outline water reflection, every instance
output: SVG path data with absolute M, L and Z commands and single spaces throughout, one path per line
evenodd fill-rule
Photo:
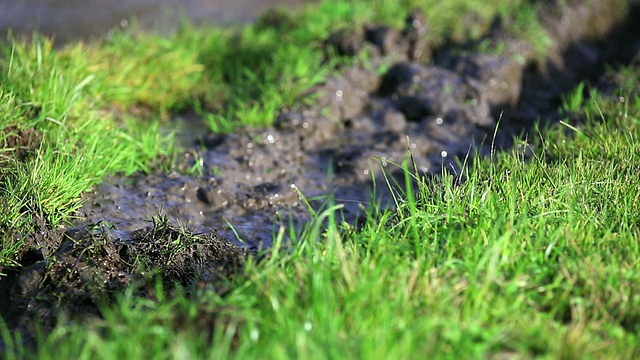
M 179 23 L 180 19 L 186 17 L 195 23 L 229 25 L 254 21 L 266 8 L 280 6 L 289 8 L 313 2 L 309 0 L 129 0 L 125 1 L 119 0 L 12 0 L 0 2 L 0 36 L 5 37 L 10 28 L 17 35 L 27 35 L 37 30 L 49 36 L 54 36 L 60 42 L 78 38 L 87 38 L 105 33 L 112 29 L 129 26 L 129 19 L 136 18 L 143 27 L 162 32 L 171 31 Z

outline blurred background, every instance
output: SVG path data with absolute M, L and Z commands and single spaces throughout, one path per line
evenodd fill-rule
M 229 26 L 253 21 L 266 9 L 272 7 L 283 7 L 290 8 L 313 2 L 309 0 L 1 0 L 0 5 L 0 35 L 3 39 L 10 31 L 19 36 L 32 34 L 35 30 L 55 38 L 57 43 L 64 42 L 73 39 L 87 39 L 107 32 L 115 28 L 125 28 L 131 25 L 131 19 L 136 18 L 142 27 L 161 32 L 168 32 L 175 28 L 182 18 L 187 18 L 197 24 L 213 24 Z

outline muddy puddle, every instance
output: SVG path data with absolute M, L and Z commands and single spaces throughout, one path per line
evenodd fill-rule
M 347 67 L 312 90 L 319 95 L 316 103 L 298 111 L 281 111 L 273 127 L 260 129 L 247 129 L 227 135 L 205 134 L 202 120 L 187 113 L 174 118 L 185 150 L 183 162 L 175 172 L 128 177 L 110 177 L 85 196 L 86 203 L 77 214 L 76 227 L 63 234 L 49 233 L 49 245 L 25 253 L 21 269 L 15 269 L 2 281 L 3 315 L 12 326 L 28 326 L 32 317 L 48 318 L 63 298 L 65 310 L 82 303 L 73 312 L 95 312 L 95 298 L 134 283 L 146 266 L 164 262 L 163 241 L 176 245 L 182 226 L 198 236 L 198 250 L 188 244 L 177 249 L 166 244 L 169 253 L 179 251 L 179 273 L 160 269 L 160 275 L 186 285 L 213 279 L 220 270 L 241 265 L 244 256 L 269 247 L 274 234 L 282 228 L 300 230 L 310 218 L 309 205 L 317 212 L 330 200 L 343 206 L 341 217 L 352 225 L 365 217 L 372 202 L 384 208 L 393 206 L 385 177 L 404 183 L 402 165 L 410 151 L 418 172 L 434 176 L 443 168 L 460 172 L 458 160 L 474 149 L 486 155 L 492 147 L 511 148 L 513 136 L 523 133 L 537 121 L 552 122 L 560 119 L 561 98 L 581 81 L 600 82 L 606 65 L 640 63 L 640 27 L 636 20 L 640 14 L 638 2 L 624 15 L 607 0 L 565 5 L 550 3 L 539 12 L 552 35 L 553 45 L 544 61 L 535 61 L 530 45 L 505 33 L 498 18 L 485 39 L 433 48 L 424 37 L 429 28 L 419 11 L 409 15 L 402 30 L 373 24 L 357 31 L 336 30 L 325 42 L 326 47 L 352 57 L 363 51 L 371 52 L 373 65 L 392 59 L 392 65 L 382 74 L 360 66 Z M 505 51 L 499 55 L 473 51 L 482 41 L 499 42 Z M 190 176 L 181 171 L 196 165 L 202 167 L 202 175 Z M 610 79 L 601 83 L 611 90 L 619 85 Z M 89 251 L 81 251 L 97 241 L 102 245 Z M 133 262 L 133 253 L 146 260 L 142 264 Z M 498 118 L 502 118 L 497 136 L 493 137 Z M 45 258 L 52 258 L 57 265 L 48 267 Z M 74 275 L 69 279 L 62 277 L 64 270 Z M 152 215 L 166 216 L 150 221 Z

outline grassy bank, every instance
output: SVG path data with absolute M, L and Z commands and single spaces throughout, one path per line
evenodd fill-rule
M 62 319 L 53 333 L 39 338 L 38 358 L 185 358 L 189 357 L 316 358 L 357 358 L 494 357 L 634 358 L 639 355 L 640 278 L 638 232 L 640 197 L 639 164 L 640 108 L 637 67 L 613 75 L 626 80 L 615 94 L 596 94 L 586 99 L 579 90 L 565 101 L 566 122 L 539 131 L 540 138 L 519 141 L 513 150 L 474 160 L 459 178 L 451 175 L 419 180 L 418 188 L 399 194 L 395 211 L 372 209 L 369 221 L 358 229 L 339 222 L 339 208 L 328 205 L 286 251 L 277 244 L 266 261 L 250 265 L 224 288 L 224 297 L 211 290 L 168 298 L 158 289 L 153 300 L 136 297 L 133 290 L 102 309 L 103 319 L 71 324 Z M 168 39 L 151 34 L 118 34 L 91 44 L 73 44 L 54 50 L 50 41 L 39 39 L 28 42 L 16 40 L 4 46 L 0 67 L 0 118 L 1 162 L 0 265 L 16 265 L 16 256 L 29 232 L 63 224 L 79 205 L 79 196 L 108 174 L 169 169 L 176 149 L 167 118 L 180 111 L 197 110 L 207 119 L 213 131 L 232 131 L 237 125 L 268 125 L 280 108 L 297 106 L 298 95 L 319 81 L 339 63 L 353 60 L 337 58 L 325 59 L 318 43 L 338 27 L 380 20 L 399 27 L 406 14 L 418 2 L 326 2 L 296 18 L 281 14 L 271 26 L 264 20 L 238 34 L 230 30 L 200 30 L 186 26 Z M 492 2 L 424 2 L 436 43 L 447 33 L 458 39 L 486 29 L 495 14 L 524 6 L 516 1 L 497 6 Z M 28 348 L 12 347 L 11 334 L 0 326 L 8 357 L 30 356 Z M 461 13 L 473 13 L 476 21 L 471 28 L 456 21 Z M 516 21 L 513 28 L 537 33 L 535 24 L 525 29 Z
M 544 131 L 542 138 L 520 143 L 510 152 L 494 154 L 493 159 L 477 159 L 464 174 L 465 183 L 450 175 L 421 181 L 416 196 L 402 193 L 397 212 L 375 212 L 361 230 L 338 223 L 339 209 L 328 207 L 306 229 L 289 253 L 276 250 L 267 261 L 247 268 L 230 286 L 224 298 L 209 292 L 152 301 L 124 294 L 116 305 L 104 309 L 105 319 L 88 324 L 62 325 L 41 344 L 41 355 L 112 359 L 134 354 L 141 357 L 334 358 L 354 357 L 371 358 L 473 357 L 634 358 L 640 353 L 638 338 L 640 298 L 635 290 L 640 286 L 638 227 L 640 208 L 639 154 L 640 113 L 637 83 L 640 73 L 635 69 L 626 71 L 627 84 L 616 94 L 574 101 L 571 106 L 584 122 L 566 122 Z M 330 219 L 328 228 L 320 229 L 322 218 Z

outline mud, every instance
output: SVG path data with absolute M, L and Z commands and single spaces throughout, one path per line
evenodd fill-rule
M 52 230 L 25 251 L 20 261 L 22 268 L 3 270 L 10 275 L 0 281 L 0 297 L 5 299 L 3 316 L 14 326 L 30 327 L 32 317 L 51 320 L 61 306 L 80 317 L 96 312 L 95 305 L 154 268 L 165 278 L 189 286 L 232 274 L 245 257 L 270 247 L 272 236 L 282 228 L 300 231 L 311 215 L 307 205 L 319 212 L 330 201 L 343 205 L 342 219 L 353 224 L 364 218 L 373 202 L 382 207 L 394 206 L 384 174 L 404 185 L 402 165 L 410 156 L 420 174 L 433 175 L 444 169 L 459 173 L 460 161 L 473 149 L 486 156 L 493 145 L 502 148 L 511 147 L 513 136 L 523 134 L 537 121 L 548 122 L 558 121 L 561 97 L 582 81 L 590 81 L 613 93 L 622 79 L 603 75 L 606 64 L 639 64 L 640 28 L 636 20 L 640 14 L 640 4 L 635 3 L 626 14 L 605 0 L 585 3 L 576 2 L 546 2 L 540 13 L 555 42 L 544 60 L 535 59 L 530 45 L 508 35 L 501 24 L 509 19 L 498 19 L 485 37 L 435 48 L 427 41 L 428 25 L 418 12 L 410 15 L 403 30 L 372 24 L 360 29 L 337 29 L 325 42 L 326 50 L 352 57 L 367 51 L 373 66 L 354 65 L 342 69 L 310 92 L 320 95 L 314 105 L 281 110 L 273 127 L 261 129 L 246 129 L 227 135 L 203 135 L 201 120 L 191 115 L 176 116 L 175 123 L 182 131 L 180 138 L 186 150 L 183 163 L 170 173 L 109 178 L 84 196 L 86 203 L 78 214 L 77 227 L 62 234 Z M 502 43 L 503 53 L 477 52 L 480 43 Z M 381 75 L 375 72 L 376 65 L 392 58 L 393 65 Z M 203 168 L 201 176 L 188 176 L 184 170 L 195 166 Z M 160 214 L 167 220 L 157 221 L 149 227 L 149 217 Z M 134 261 L 134 254 L 143 254 L 144 266 Z M 497 118 L 501 118 L 497 137 L 493 139 Z M 179 248 L 171 248 L 178 238 Z

